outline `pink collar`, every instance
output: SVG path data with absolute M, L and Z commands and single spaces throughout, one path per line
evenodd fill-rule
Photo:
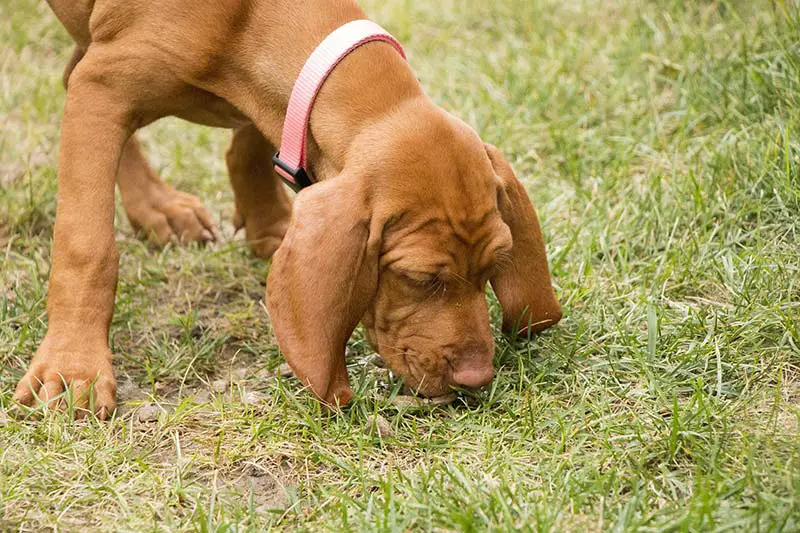
M 289 101 L 283 129 L 280 149 L 273 158 L 276 172 L 296 191 L 313 183 L 306 169 L 307 162 L 306 145 L 310 115 L 314 102 L 326 79 L 337 65 L 350 53 L 362 45 L 375 41 L 383 41 L 393 45 L 405 60 L 406 58 L 403 48 L 398 41 L 378 25 L 368 20 L 356 20 L 345 24 L 334 31 L 323 40 L 309 57 L 302 69 L 294 85 Z

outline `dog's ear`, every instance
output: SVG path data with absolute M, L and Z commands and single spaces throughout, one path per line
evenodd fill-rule
M 552 287 L 541 230 L 536 212 L 522 184 L 516 177 L 512 168 L 496 147 L 487 144 L 486 149 L 495 172 L 499 179 L 498 206 L 504 221 L 511 231 L 513 244 L 509 260 L 490 281 L 503 310 L 503 327 L 505 331 L 523 335 L 529 332 L 534 333 L 556 324 L 561 318 L 561 308 Z
M 381 244 L 381 228 L 373 226 L 369 195 L 363 190 L 360 181 L 345 175 L 314 185 L 300 192 L 295 201 L 290 226 L 282 244 L 273 257 L 267 284 L 267 298 L 269 315 L 280 349 L 297 377 L 328 406 L 345 405 L 353 396 L 345 365 L 345 350 L 347 341 L 365 312 L 377 289 L 378 256 Z

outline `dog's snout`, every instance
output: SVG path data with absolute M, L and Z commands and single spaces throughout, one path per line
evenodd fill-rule
M 493 355 L 491 349 L 484 345 L 475 343 L 477 344 L 470 344 L 457 351 L 455 359 L 453 362 L 453 370 L 451 376 L 452 384 L 470 388 L 479 388 L 488 384 L 493 380 L 495 373 L 492 361 Z
M 484 366 L 477 368 L 466 368 L 455 371 L 452 375 L 453 381 L 455 385 L 471 388 L 480 388 L 490 383 L 494 377 L 494 368 L 491 366 Z

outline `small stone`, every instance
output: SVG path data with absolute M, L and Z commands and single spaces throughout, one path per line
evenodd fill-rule
M 255 391 L 250 391 L 245 394 L 243 401 L 246 405 L 255 405 L 261 403 L 266 399 L 265 395 L 259 392 Z
M 138 409 L 137 413 L 137 417 L 139 422 L 146 423 L 157 421 L 159 415 L 161 411 L 159 407 L 153 404 L 146 404 Z
M 224 393 L 228 387 L 228 383 L 224 380 L 216 380 L 211 383 L 211 390 L 216 393 Z
M 373 366 L 377 368 L 385 368 L 385 362 L 379 354 L 375 353 L 367 357 L 366 362 L 369 365 Z
M 420 408 L 433 407 L 450 404 L 457 399 L 457 395 L 454 393 L 427 399 L 414 396 L 400 395 L 396 396 L 392 399 L 391 404 L 397 407 L 410 408 Z
M 5 410 L 0 409 L 0 427 L 4 427 L 8 425 L 9 418 Z
M 447 405 L 452 403 L 457 400 L 457 396 L 454 392 L 446 395 L 430 398 L 425 401 L 430 405 L 433 406 Z
M 391 404 L 397 407 L 410 408 L 418 408 L 424 406 L 424 400 L 413 396 L 401 395 L 397 395 L 391 400 Z
M 394 432 L 388 420 L 386 420 L 382 415 L 369 415 L 367 418 L 367 432 L 371 434 L 375 433 L 376 431 L 381 438 L 385 438 L 393 436 Z

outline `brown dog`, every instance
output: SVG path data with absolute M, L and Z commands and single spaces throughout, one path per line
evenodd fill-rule
M 208 241 L 215 231 L 198 199 L 170 188 L 149 168 L 133 135 L 136 129 L 168 115 L 235 130 L 227 159 L 237 210 L 237 220 L 258 256 L 274 258 L 268 281 L 268 309 L 280 347 L 298 377 L 326 404 L 344 404 L 352 397 L 344 360 L 345 343 L 360 320 L 364 323 L 374 347 L 408 384 L 429 397 L 444 394 L 452 385 L 479 387 L 493 379 L 493 343 L 483 287 L 490 281 L 504 309 L 504 328 L 537 331 L 556 323 L 562 314 L 551 285 L 539 224 L 529 198 L 498 150 L 482 143 L 475 131 L 430 103 L 404 60 L 388 45 L 372 42 L 347 57 L 334 71 L 320 93 L 312 112 L 309 165 L 318 183 L 298 194 L 293 208 L 269 161 L 279 140 L 289 95 L 300 68 L 318 43 L 341 24 L 366 16 L 352 0 L 50 0 L 51 6 L 78 45 L 64 78 L 68 85 L 59 164 L 59 188 L 48 304 L 49 329 L 15 395 L 27 405 L 57 397 L 66 382 L 81 398 L 84 416 L 90 404 L 102 419 L 115 408 L 115 384 L 107 335 L 114 305 L 118 258 L 113 229 L 115 176 L 131 223 L 157 240 Z

